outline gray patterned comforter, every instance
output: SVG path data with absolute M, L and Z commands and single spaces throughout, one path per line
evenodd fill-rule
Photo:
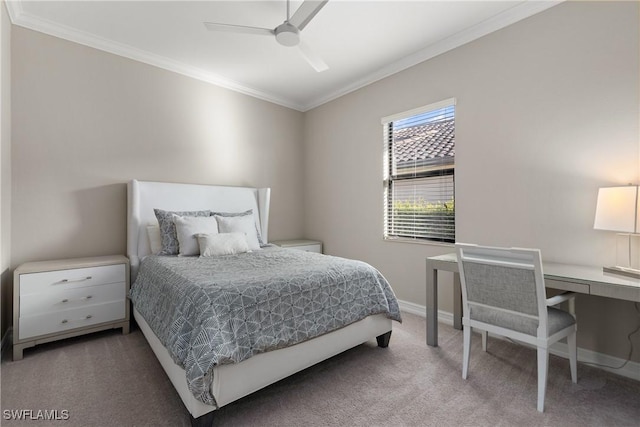
M 335 330 L 373 314 L 384 313 L 391 319 L 401 321 L 398 303 L 389 284 L 377 270 L 364 262 L 276 247 L 269 247 L 261 250 L 243 254 L 205 258 L 168 256 L 149 256 L 142 261 L 137 278 L 130 292 L 132 302 L 177 363 L 186 370 L 188 385 L 194 396 L 205 403 L 216 405 L 209 387 L 213 379 L 210 371 L 215 365 L 241 362 L 256 354 L 289 346 Z

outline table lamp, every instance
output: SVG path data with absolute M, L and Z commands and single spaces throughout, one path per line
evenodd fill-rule
M 632 267 L 631 235 L 640 235 L 640 203 L 639 186 L 635 185 L 630 185 L 626 186 L 600 188 L 598 193 L 594 229 L 614 231 L 627 236 L 628 242 L 628 265 L 620 265 L 625 263 L 619 261 L 621 257 L 616 254 L 616 266 L 610 267 L 603 267 L 603 271 L 611 273 L 620 274 L 636 278 L 640 278 L 640 270 Z

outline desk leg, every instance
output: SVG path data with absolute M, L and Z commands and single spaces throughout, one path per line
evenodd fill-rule
M 437 347 L 438 345 L 438 331 L 437 308 L 438 303 L 437 299 L 438 295 L 437 294 L 438 274 L 437 269 L 433 269 L 427 263 L 426 280 L 426 337 L 427 345 Z
M 454 287 L 453 290 L 454 294 L 453 309 L 453 325 L 455 329 L 462 330 L 462 298 L 460 277 L 459 273 L 453 273 L 453 283 Z
M 575 298 L 571 298 L 568 302 L 569 308 L 569 313 L 575 318 L 576 318 L 575 303 Z

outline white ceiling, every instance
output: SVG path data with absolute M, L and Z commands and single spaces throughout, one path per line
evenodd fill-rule
M 302 37 L 329 66 L 327 71 L 318 74 L 302 57 L 297 49 L 282 46 L 270 37 L 207 31 L 202 22 L 209 21 L 260 27 L 274 28 L 285 20 L 286 1 L 55 1 L 9 0 L 7 4 L 12 23 L 184 74 L 301 111 L 308 110 L 356 89 L 558 4 L 558 1 L 477 1 L 395 1 L 330 0 L 302 32 Z M 302 2 L 291 1 L 292 14 Z

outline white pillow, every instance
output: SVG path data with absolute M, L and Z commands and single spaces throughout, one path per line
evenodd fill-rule
M 222 255 L 229 255 L 248 252 L 249 248 L 245 234 L 241 232 L 233 232 L 231 233 L 207 234 L 197 234 L 196 236 L 199 244 L 201 257 L 208 257 Z
M 249 214 L 249 215 L 226 217 L 218 215 L 214 215 L 218 223 L 218 229 L 220 233 L 230 233 L 239 232 L 244 233 L 250 250 L 256 250 L 260 249 L 260 244 L 258 239 L 256 225 L 253 214 Z
M 248 210 L 241 212 L 211 212 L 211 216 L 220 215 L 218 216 L 227 217 L 235 217 L 239 216 L 252 215 L 253 213 L 253 209 L 248 209 Z M 262 248 L 265 244 L 260 233 L 256 225 L 258 240 L 260 245 Z
M 192 216 L 181 216 L 173 214 L 172 218 L 176 228 L 176 233 L 179 245 L 179 255 L 184 256 L 190 256 L 199 255 L 200 251 L 197 239 L 195 235 L 200 233 L 209 234 L 218 234 L 218 228 L 217 222 L 214 217 Z
M 159 225 L 149 224 L 147 227 L 147 235 L 149 240 L 150 248 L 152 254 L 158 254 L 162 249 L 162 243 L 160 230 Z

